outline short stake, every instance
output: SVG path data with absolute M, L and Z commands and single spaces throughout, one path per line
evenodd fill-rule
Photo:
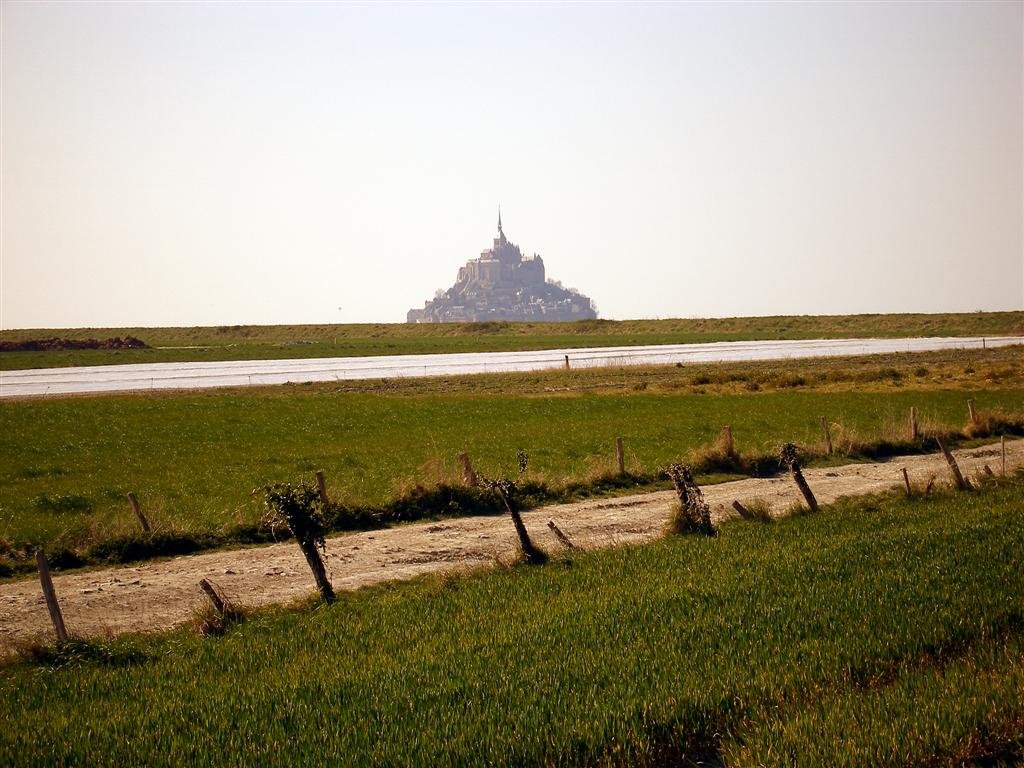
M 973 399 L 968 399 L 967 402 L 969 416 L 971 424 L 975 425 L 978 423 L 977 412 L 976 412 Z
M 42 549 L 37 549 L 35 555 L 42 589 L 58 642 L 62 643 L 66 641 L 68 637 L 60 607 L 56 595 L 47 563 Z
M 554 522 L 553 520 L 549 520 L 548 523 L 549 528 L 561 544 L 568 549 L 577 549 L 576 545 L 568 538 Z
M 141 509 L 140 504 L 134 492 L 128 492 L 127 497 L 143 531 L 147 533 L 151 530 L 148 522 Z
M 618 437 L 615 439 L 616 459 L 618 474 L 621 475 L 625 474 L 623 443 L 622 437 Z
M 743 520 L 752 521 L 756 518 L 737 500 L 733 500 L 732 505 L 733 509 L 740 515 Z
M 325 478 L 323 471 L 317 471 L 315 476 L 320 500 L 325 506 L 329 503 L 328 500 Z
M 905 467 L 901 469 L 903 479 L 905 484 L 906 493 L 909 498 L 912 494 L 912 492 L 907 469 Z
M 941 438 L 935 437 L 936 441 L 940 448 L 950 469 L 952 475 L 956 486 L 961 492 L 970 489 L 963 476 L 955 458 L 949 450 Z
M 566 353 L 566 355 L 564 355 L 564 367 L 565 371 L 570 369 L 570 364 L 569 357 Z
M 471 464 L 470 458 L 466 452 L 462 452 L 458 454 L 458 459 L 461 468 L 463 485 L 474 487 L 478 485 L 478 478 Z
M 230 604 L 226 598 L 222 595 L 215 585 L 205 578 L 199 581 L 200 588 L 206 593 L 218 614 L 224 616 L 230 608 Z
M 825 416 L 820 416 L 820 422 L 822 427 L 828 455 L 832 455 L 833 451 L 833 446 L 830 431 L 829 424 Z

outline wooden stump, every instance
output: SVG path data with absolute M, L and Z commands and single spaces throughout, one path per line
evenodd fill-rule
M 830 431 L 829 424 L 825 416 L 821 416 L 820 421 L 823 431 L 824 438 L 825 440 L 827 452 L 830 456 L 833 452 L 833 446 Z
M 617 468 L 619 476 L 625 474 L 623 443 L 622 437 L 618 437 L 615 439 L 616 459 Z

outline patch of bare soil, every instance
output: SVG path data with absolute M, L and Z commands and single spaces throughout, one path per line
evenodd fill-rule
M 206 599 L 197 585 L 202 577 L 213 581 L 233 602 L 246 607 L 285 603 L 312 594 L 314 582 L 297 545 L 290 541 L 266 546 L 185 556 L 132 566 L 57 574 L 53 579 L 69 632 L 79 636 L 98 636 L 166 629 L 188 621 Z M 487 566 L 514 558 L 516 544 L 512 523 L 506 516 L 486 516 L 407 525 L 390 529 L 339 535 L 327 540 L 326 561 L 335 590 L 350 590 L 387 580 L 408 579 L 432 572 Z M 550 551 L 561 547 L 545 523 L 551 519 L 579 546 L 590 549 L 640 543 L 659 536 L 676 498 L 673 492 L 669 491 L 544 507 L 524 513 L 523 518 L 535 541 Z M 949 482 L 949 472 L 941 454 L 898 458 L 888 462 L 804 470 L 808 482 L 822 505 L 843 496 L 881 492 L 903 485 L 901 468 L 906 467 L 913 483 L 923 485 L 933 476 L 943 485 Z M 0 585 L 0 653 L 10 652 L 20 642 L 51 634 L 48 612 L 36 578 L 27 578 Z M 765 500 L 775 514 L 782 514 L 802 498 L 789 476 L 765 479 L 747 479 L 702 488 L 716 521 L 733 516 L 732 501 Z M 1000 472 L 999 444 L 955 452 L 965 476 L 977 476 L 985 464 Z M 1024 440 L 1007 441 L 1007 472 L 1024 464 Z

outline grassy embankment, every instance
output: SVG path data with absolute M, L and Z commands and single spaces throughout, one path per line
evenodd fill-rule
M 0 331 L 0 340 L 17 341 L 55 337 L 76 339 L 136 336 L 148 344 L 152 349 L 9 352 L 0 354 L 0 370 L 104 364 L 324 357 L 493 351 L 772 339 L 930 336 L 1024 335 L 1024 311 L 964 314 L 912 314 L 608 321 L 601 320 L 562 324 L 497 322 L 456 324 L 365 324 L 286 326 L 236 326 L 176 328 L 21 329 Z
M 517 449 L 530 453 L 528 504 L 658 486 L 660 467 L 687 457 L 707 482 L 727 474 L 771 472 L 778 444 L 793 439 L 813 451 L 822 451 L 819 416 L 828 416 L 839 461 L 935 449 L 932 442 L 907 440 L 907 413 L 916 405 L 923 430 L 962 431 L 967 419 L 965 400 L 973 396 L 979 409 L 1017 413 L 1015 432 L 1023 432 L 1024 371 L 1019 348 L 851 359 L 480 376 L 426 381 L 361 382 L 183 394 L 102 396 L 0 403 L 0 567 L 8 573 L 31 570 L 30 548 L 42 544 L 58 567 L 184 552 L 224 544 L 266 541 L 270 533 L 259 528 L 260 502 L 250 491 L 271 482 L 310 479 L 316 470 L 325 470 L 332 497 L 345 507 L 333 510 L 334 529 L 370 526 L 423 516 L 501 511 L 498 500 L 458 489 L 457 453 L 468 450 L 476 468 L 488 476 L 514 472 Z M 740 458 L 723 460 L 707 449 L 725 423 L 732 426 Z M 124 497 L 134 490 L 156 532 L 141 536 Z M 628 476 L 614 476 L 613 441 L 617 435 L 625 438 Z
M 966 493 L 908 500 L 895 495 L 847 502 L 771 525 L 728 522 L 716 538 L 674 537 L 643 546 L 560 556 L 544 567 L 525 566 L 380 586 L 341 595 L 335 605 L 261 612 L 215 639 L 188 631 L 75 645 L 0 669 L 0 763 L 7 765 L 72 764 L 100 765 L 261 764 L 568 766 L 692 764 L 689 759 L 722 759 L 727 766 L 1009 765 L 1024 757 L 1024 529 L 1020 507 L 1024 477 Z

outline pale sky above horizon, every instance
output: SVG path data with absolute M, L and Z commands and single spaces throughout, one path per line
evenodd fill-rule
M 406 311 L 453 284 L 459 267 L 491 244 L 499 202 L 508 238 L 544 258 L 549 276 L 590 295 L 606 318 L 1011 310 L 1024 308 L 1024 2 L 882 3 L 443 4 L 2 2 L 2 238 L 0 242 L 0 328 L 404 321 Z

